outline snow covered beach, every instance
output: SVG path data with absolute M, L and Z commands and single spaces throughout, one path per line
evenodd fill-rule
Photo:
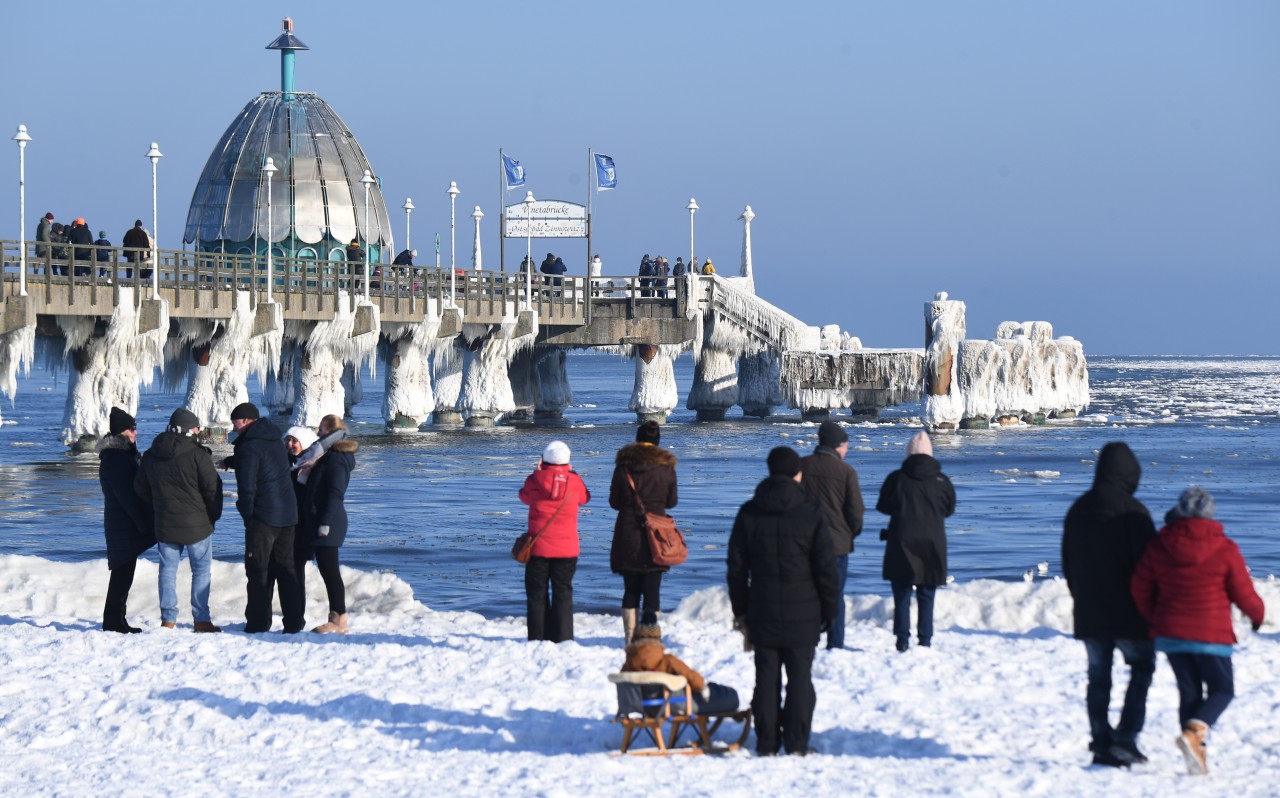
M 618 758 L 607 751 L 619 738 L 614 690 L 605 677 L 623 661 L 617 616 L 579 613 L 575 643 L 528 643 L 522 618 L 435 611 L 414 600 L 410 586 L 391 574 L 345 570 L 354 633 L 349 636 L 243 636 L 244 575 L 240 566 L 215 561 L 211 608 L 222 635 L 192 635 L 185 586 L 178 630 L 159 629 L 154 562 L 141 561 L 129 607 L 145 633 L 125 636 L 97 630 L 108 575 L 103 561 L 61 563 L 30 556 L 0 556 L 0 660 L 6 664 L 0 701 L 0 791 L 8 795 L 256 795 L 286 791 L 300 795 L 599 795 L 625 784 L 629 791 L 664 789 L 680 795 L 842 794 L 873 795 L 1274 795 L 1280 764 L 1279 624 L 1280 584 L 1273 578 L 1254 580 L 1270 614 L 1259 635 L 1237 622 L 1236 698 L 1211 736 L 1211 775 L 1188 778 L 1174 745 L 1177 697 L 1172 675 L 1162 657 L 1149 698 L 1147 726 L 1139 742 L 1152 761 L 1131 771 L 1088 768 L 1084 648 L 1069 635 L 1071 602 L 1063 581 L 959 582 L 938 593 L 935 648 L 894 653 L 888 599 L 853 595 L 846 651 L 819 650 L 814 670 L 818 699 L 813 740 L 819 755 L 760 759 L 744 752 L 721 757 Z M 751 694 L 753 663 L 733 631 L 724 588 L 713 587 L 690 594 L 662 622 L 666 644 L 709 678 Z M 308 619 L 319 619 L 323 606 L 318 579 L 309 579 Z

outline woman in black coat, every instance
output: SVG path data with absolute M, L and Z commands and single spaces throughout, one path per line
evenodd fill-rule
M 642 596 L 645 611 L 659 612 L 661 579 L 667 567 L 654 564 L 643 522 L 643 516 L 636 501 L 637 493 L 647 512 L 664 515 L 667 509 L 676 506 L 678 500 L 675 456 L 659 447 L 660 427 L 655 421 L 647 421 L 637 428 L 636 442 L 619 449 L 611 482 L 609 506 L 618 511 L 611 546 L 610 558 L 611 570 L 623 576 L 624 588 L 622 603 L 625 641 L 630 645 L 636 628 Z
M 336 415 L 328 415 L 321 420 L 318 441 L 296 461 L 297 481 L 303 485 L 303 515 L 300 521 L 300 535 L 310 549 L 326 587 L 329 605 L 328 621 L 311 630 L 317 633 L 348 633 L 349 629 L 344 586 L 340 571 L 338 550 L 345 540 L 349 525 L 344 500 L 359 443 L 349 438 L 342 418 Z M 304 570 L 299 569 L 298 580 L 305 597 Z
M 882 486 L 876 507 L 879 512 L 890 516 L 888 528 L 881 533 L 886 542 L 882 577 L 891 583 L 894 599 L 894 631 L 899 652 L 907 651 L 910 634 L 910 600 L 913 587 L 916 591 L 918 607 L 918 639 L 921 646 L 930 646 L 933 629 L 933 610 L 936 587 L 946 584 L 947 568 L 947 545 L 944 519 L 952 514 L 955 508 L 954 488 L 933 456 L 928 434 L 922 431 L 912 438 L 902 467 L 889 475 Z
M 155 544 L 152 507 L 136 494 L 133 485 L 142 458 L 136 446 L 136 426 L 134 418 L 122 409 L 113 406 L 109 417 L 110 432 L 97 446 L 100 461 L 99 477 L 104 499 L 104 527 L 110 576 L 102 623 L 103 630 L 124 633 L 139 633 L 142 629 L 128 625 L 126 618 L 127 599 L 133 582 L 138 557 Z

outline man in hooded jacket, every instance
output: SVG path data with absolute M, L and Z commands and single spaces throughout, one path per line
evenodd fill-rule
M 1062 569 L 1074 601 L 1074 636 L 1084 642 L 1088 658 L 1088 681 L 1086 700 L 1094 764 L 1119 767 L 1147 761 L 1136 745 L 1136 737 L 1144 725 L 1146 698 L 1155 667 L 1154 645 L 1149 638 L 1149 626 L 1136 605 L 1130 591 L 1131 580 L 1144 551 L 1157 533 L 1147 508 L 1134 497 L 1142 473 L 1137 459 L 1125 443 L 1107 443 L 1098 456 L 1093 487 L 1075 501 L 1065 517 L 1062 544 Z M 1130 679 L 1118 725 L 1113 728 L 1108 721 L 1114 650 L 1119 649 L 1130 669 Z
M 839 649 L 844 647 L 845 607 L 843 597 L 847 581 L 849 557 L 854 548 L 854 540 L 861 533 L 865 508 L 856 471 L 844 461 L 848 448 L 848 435 L 838 422 L 827 420 L 820 425 L 818 433 L 818 445 L 812 454 L 801 459 L 804 476 L 802 486 L 806 494 L 823 507 L 834 544 L 839 591 L 841 598 L 837 606 L 837 615 L 827 632 L 827 649 Z
M 755 687 L 752 705 L 759 755 L 777 754 L 781 743 L 788 754 L 808 754 L 812 717 L 817 702 L 810 671 L 821 633 L 834 621 L 840 599 L 832 539 L 822 507 L 807 497 L 800 484 L 803 477 L 799 454 L 789 447 L 776 447 L 767 457 L 769 476 L 757 485 L 753 498 L 742 505 L 735 520 L 728 547 L 727 582 L 736 628 L 744 628 L 755 651 Z M 785 705 L 781 700 L 783 667 L 787 675 Z

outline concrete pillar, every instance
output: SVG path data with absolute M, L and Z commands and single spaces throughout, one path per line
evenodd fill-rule
M 537 403 L 535 409 L 535 418 L 558 419 L 562 417 L 564 408 L 572 406 L 573 396 L 566 369 L 567 353 L 563 347 L 541 347 L 535 350 L 535 374 L 537 389 Z
M 341 380 L 344 392 L 344 416 L 349 416 L 353 407 L 363 399 L 363 381 L 357 364 L 346 361 L 343 365 Z
M 230 412 L 239 404 L 250 400 L 247 389 L 248 375 L 252 372 L 258 374 L 260 383 L 266 383 L 266 375 L 278 368 L 283 340 L 282 323 L 255 336 L 255 321 L 259 315 L 250 307 L 250 292 L 237 290 L 231 318 L 224 324 L 203 323 L 209 333 L 192 339 L 191 360 L 188 364 L 188 383 L 184 406 L 199 418 L 206 436 L 216 440 L 224 439 L 231 430 Z M 265 312 L 280 312 L 279 305 L 269 306 L 264 303 L 258 306 Z
M 686 408 L 696 411 L 698 421 L 724 421 L 727 409 L 738 402 L 737 356 L 731 352 L 705 346 L 699 352 L 695 365 L 693 381 L 686 402 Z
M 26 316 L 30 316 L 31 324 L 6 323 L 0 335 L 0 392 L 13 402 L 17 391 L 17 377 L 19 370 L 26 376 L 35 357 L 35 340 L 34 311 L 27 312 L 31 305 L 29 297 L 16 297 L 12 296 L 5 299 L 6 310 L 11 306 L 21 306 L 25 317 L 19 321 L 26 321 Z M 0 411 L 0 421 L 4 417 Z
M 678 404 L 678 392 L 674 375 L 673 362 L 679 351 L 679 347 L 668 345 L 639 344 L 634 346 L 635 376 L 633 391 L 628 408 L 636 413 L 638 422 L 651 420 L 664 424 L 670 413 Z
M 926 327 L 925 344 L 926 351 L 925 374 L 925 403 L 923 418 L 925 426 L 930 429 L 955 429 L 964 415 L 964 401 L 958 376 L 960 357 L 960 343 L 965 337 L 965 303 L 948 299 L 946 292 L 939 292 L 933 301 L 924 305 Z
M 432 418 L 433 424 L 446 425 L 463 424 L 463 418 L 458 406 L 461 393 L 466 347 L 457 336 L 434 350 L 431 358 L 432 374 L 436 400 L 436 406 Z
M 414 332 L 421 325 L 397 324 L 384 326 L 385 333 L 380 345 L 385 361 L 383 414 L 386 429 L 391 432 L 413 432 L 428 421 L 435 405 L 428 363 L 429 355 Z
M 282 342 L 280 362 L 275 372 L 268 375 L 263 385 L 262 394 L 262 403 L 272 415 L 287 416 L 292 414 L 297 395 L 298 366 L 303 348 L 296 339 L 286 338 Z
M 363 361 L 373 356 L 377 343 L 380 326 L 376 313 L 376 306 L 363 305 L 375 312 L 371 325 L 366 311 L 359 314 L 361 334 L 353 336 L 358 316 L 349 309 L 349 301 L 344 291 L 340 296 L 333 320 L 312 324 L 308 333 L 298 335 L 306 342 L 299 366 L 298 395 L 291 424 L 316 428 L 323 417 L 330 414 L 341 415 L 345 413 L 347 404 L 343 375 L 347 365 L 351 363 L 353 376 Z
M 504 417 L 508 420 L 527 420 L 533 417 L 538 399 L 538 390 L 534 367 L 535 354 L 533 348 L 516 353 L 508 370 L 508 375 L 511 385 L 514 409 Z
M 774 408 L 783 404 L 785 400 L 780 377 L 780 358 L 774 350 L 766 350 L 758 353 L 739 356 L 737 367 L 738 383 L 738 394 L 737 401 L 746 417 L 765 418 L 769 416 Z
M 462 389 L 458 406 L 465 416 L 467 426 L 485 427 L 494 425 L 503 417 L 516 409 L 509 372 L 511 362 L 519 351 L 532 346 L 534 335 L 514 336 L 516 324 L 514 320 L 485 333 L 483 338 L 472 339 L 463 367 Z

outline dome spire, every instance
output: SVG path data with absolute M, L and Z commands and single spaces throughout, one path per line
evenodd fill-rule
M 286 99 L 292 99 L 292 94 L 294 90 L 294 51 L 299 50 L 309 50 L 307 46 L 293 34 L 293 20 L 285 17 L 282 21 L 282 33 L 264 49 L 276 49 L 281 51 L 281 91 L 286 94 Z

